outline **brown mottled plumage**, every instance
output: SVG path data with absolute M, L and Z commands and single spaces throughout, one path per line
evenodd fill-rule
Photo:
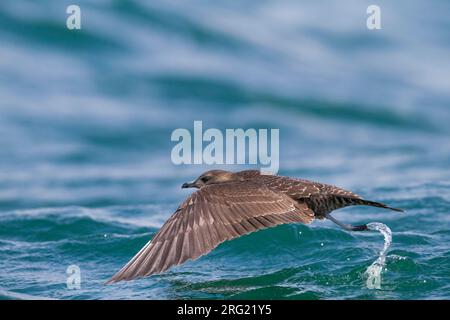
M 184 183 L 183 188 L 194 187 L 200 189 L 188 197 L 148 243 L 117 273 L 107 282 L 110 283 L 138 278 L 160 273 L 189 259 L 195 259 L 209 252 L 223 242 L 255 231 L 288 223 L 309 223 L 315 219 L 329 218 L 349 230 L 367 230 L 362 226 L 355 227 L 343 224 L 328 215 L 332 210 L 352 205 L 367 205 L 401 211 L 377 202 L 368 201 L 349 191 L 333 186 L 289 177 L 262 175 L 257 170 L 248 170 L 235 173 L 221 170 L 213 170 L 204 173 L 192 183 Z

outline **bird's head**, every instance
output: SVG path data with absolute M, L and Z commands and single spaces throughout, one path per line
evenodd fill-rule
M 201 188 L 207 185 L 223 183 L 236 181 L 240 181 L 243 179 L 236 174 L 237 173 L 221 170 L 211 170 L 204 173 L 198 177 L 195 181 L 188 183 L 184 183 L 181 188 Z

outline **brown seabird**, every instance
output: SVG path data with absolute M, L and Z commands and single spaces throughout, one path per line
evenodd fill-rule
M 212 170 L 204 173 L 192 183 L 184 183 L 181 188 L 195 188 L 200 189 L 188 197 L 148 243 L 118 272 L 106 283 L 111 283 L 138 278 L 161 273 L 173 266 L 181 264 L 190 259 L 195 259 L 210 252 L 221 243 L 255 231 L 290 223 L 309 223 L 316 219 L 329 219 L 346 230 L 353 231 L 369 230 L 366 225 L 354 226 L 342 223 L 329 214 L 333 210 L 353 205 L 366 205 L 400 211 L 404 210 L 390 207 L 382 203 L 365 200 L 356 194 L 334 186 L 301 179 L 271 175 L 262 175 L 258 170 L 249 170 L 237 172 L 231 172 L 220 170 Z

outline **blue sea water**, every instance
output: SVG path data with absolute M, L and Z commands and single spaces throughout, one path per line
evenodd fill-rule
M 366 27 L 368 1 L 161 1 L 127 0 L 77 1 L 82 11 L 82 29 L 70 31 L 66 28 L 66 8 L 72 1 L 0 1 L 0 298 L 7 299 L 220 299 L 450 299 L 450 26 L 448 1 L 376 1 L 381 8 L 382 30 L 369 31 Z M 375 208 L 351 207 L 334 213 L 338 219 L 355 224 L 378 221 L 390 226 L 394 239 L 388 251 L 380 289 L 367 289 L 365 272 L 384 245 L 379 233 L 349 233 L 328 222 L 317 221 L 310 225 L 284 225 L 226 242 L 209 254 L 159 276 L 107 286 L 103 284 L 143 246 L 191 191 L 179 187 L 211 167 L 203 165 L 175 166 L 170 159 L 172 131 L 177 128 L 192 129 L 194 120 L 202 120 L 205 128 L 280 128 L 280 174 L 338 185 L 372 199 L 405 209 L 406 213 L 390 212 Z M 80 290 L 68 290 L 66 269 L 73 264 L 81 269 Z M 247 166 L 223 166 L 234 171 Z

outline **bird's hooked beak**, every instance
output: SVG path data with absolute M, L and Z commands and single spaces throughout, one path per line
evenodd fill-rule
M 184 188 L 196 188 L 197 186 L 195 181 L 193 182 L 187 183 L 189 182 L 183 183 L 181 187 Z

